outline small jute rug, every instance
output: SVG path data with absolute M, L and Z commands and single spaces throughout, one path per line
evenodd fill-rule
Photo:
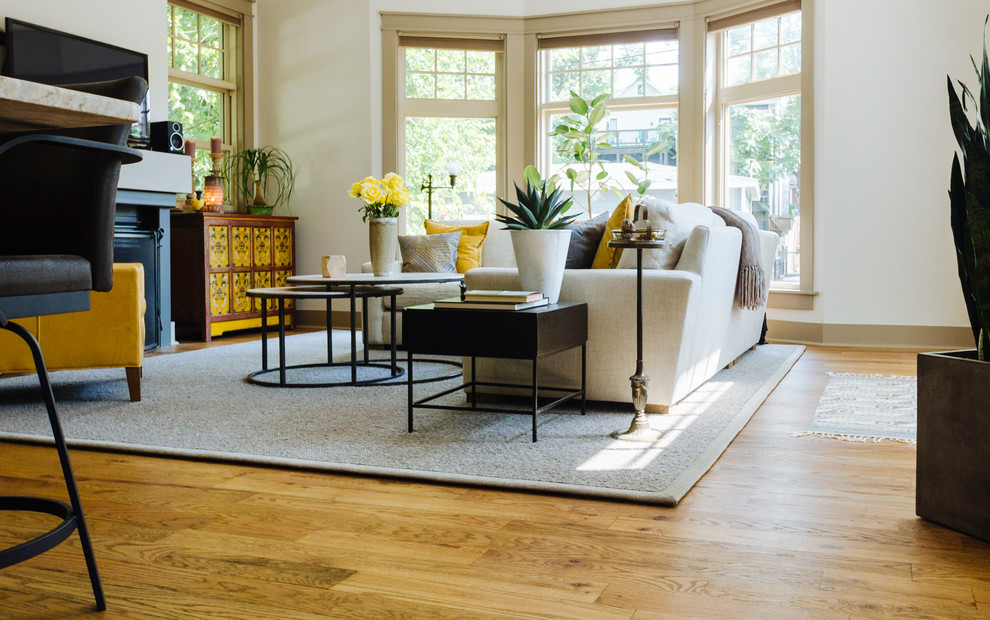
M 917 385 L 915 377 L 828 373 L 830 378 L 820 400 L 808 431 L 792 434 L 797 437 L 811 435 L 821 437 L 858 442 L 889 440 L 912 444 L 916 443 L 917 418 Z
M 129 402 L 123 371 L 117 369 L 54 372 L 51 379 L 70 446 L 272 465 L 632 500 L 674 506 L 713 464 L 805 349 L 797 345 L 764 345 L 744 354 L 733 368 L 724 369 L 666 415 L 650 414 L 651 425 L 668 432 L 657 443 L 617 442 L 608 433 L 628 428 L 633 412 L 631 403 L 591 403 L 585 416 L 571 403 L 539 417 L 539 442 L 532 443 L 530 417 L 511 414 L 430 410 L 416 415 L 416 433 L 406 432 L 406 385 L 389 382 L 370 387 L 294 388 L 262 387 L 245 382 L 245 376 L 260 367 L 260 342 L 251 342 L 145 358 L 142 402 Z M 36 376 L 0 379 L 0 438 L 51 442 Z M 289 336 L 286 345 L 290 365 L 326 360 L 326 332 Z M 414 386 L 417 398 L 460 384 L 459 378 Z M 416 378 L 449 374 L 451 366 L 416 363 Z M 464 405 L 464 392 L 456 391 L 440 402 Z

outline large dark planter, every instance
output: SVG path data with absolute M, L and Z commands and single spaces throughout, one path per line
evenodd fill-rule
M 916 514 L 924 519 L 977 538 L 990 542 L 990 362 L 977 362 L 975 350 L 935 353 L 920 353 L 918 358 L 917 467 Z

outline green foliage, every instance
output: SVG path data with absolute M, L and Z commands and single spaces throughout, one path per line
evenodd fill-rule
M 433 193 L 433 219 L 450 219 L 476 216 L 490 217 L 494 214 L 496 198 L 493 188 L 482 186 L 482 175 L 496 170 L 496 125 L 494 119 L 476 118 L 445 118 L 413 117 L 406 119 L 405 146 L 405 178 L 413 196 L 406 206 L 407 230 L 422 232 L 422 223 L 427 217 L 427 193 L 420 187 L 431 173 L 435 185 L 448 185 L 447 171 L 448 161 L 457 163 L 460 169 L 454 190 L 438 190 Z M 473 197 L 474 205 L 466 204 L 458 197 L 463 194 Z
M 614 134 L 607 132 L 597 131 L 596 126 L 608 117 L 607 102 L 610 96 L 607 92 L 589 100 L 572 91 L 569 106 L 572 114 L 564 115 L 548 134 L 552 137 L 558 136 L 563 139 L 556 142 L 555 151 L 573 164 L 563 170 L 573 193 L 575 186 L 583 189 L 587 198 L 588 217 L 592 217 L 591 208 L 593 196 L 601 191 L 609 189 L 608 174 L 599 158 L 600 149 L 612 148 L 607 140 Z
M 958 152 L 953 157 L 950 184 L 950 220 L 956 251 L 958 272 L 969 317 L 980 360 L 985 360 L 985 355 L 990 347 L 990 270 L 990 154 L 987 129 L 990 125 L 990 63 L 987 52 L 986 35 L 988 16 L 984 29 L 984 44 L 981 67 L 971 58 L 979 83 L 979 101 L 960 80 L 961 98 L 953 86 L 952 79 L 947 76 L 951 124 L 962 155 L 961 165 Z M 971 126 L 967 114 L 970 101 L 975 112 L 975 123 Z
M 274 209 L 288 202 L 293 189 L 295 174 L 289 157 L 283 150 L 271 146 L 242 150 L 228 158 L 226 173 L 230 183 L 235 189 L 244 206 L 250 205 L 271 205 Z
M 648 161 L 651 156 L 672 151 L 676 144 L 676 122 L 672 124 L 662 124 L 660 130 L 660 136 L 658 140 L 647 147 L 643 155 L 643 160 L 639 161 L 629 155 L 623 155 L 625 162 L 643 174 L 641 178 L 634 172 L 626 170 L 625 174 L 630 181 L 636 185 L 636 190 L 642 201 L 652 182 L 649 178 L 649 172 Z
M 526 179 L 526 191 L 515 185 L 517 200 L 516 205 L 503 199 L 498 199 L 516 216 L 495 215 L 496 219 L 510 229 L 523 230 L 560 229 L 570 223 L 576 216 L 564 216 L 572 204 L 571 198 L 563 196 L 560 189 L 555 189 L 548 192 L 547 184 L 539 180 L 534 184 L 531 180 L 534 169 L 527 168 Z
M 773 106 L 769 111 L 746 105 L 733 106 L 730 110 L 730 121 L 732 129 L 732 146 L 736 159 L 736 169 L 733 173 L 757 178 L 762 192 L 779 179 L 798 174 L 801 162 L 800 97 L 789 97 L 784 106 Z

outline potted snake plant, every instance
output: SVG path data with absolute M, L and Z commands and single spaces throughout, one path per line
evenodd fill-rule
M 499 198 L 511 215 L 496 215 L 496 219 L 509 229 L 521 285 L 524 290 L 541 291 L 551 303 L 557 303 L 560 291 L 570 238 L 571 230 L 563 228 L 577 216 L 565 215 L 572 205 L 571 198 L 562 194 L 559 188 L 549 189 L 534 166 L 528 166 L 524 174 L 527 189 L 515 185 L 517 202 L 513 203 Z
M 974 62 L 980 90 L 975 95 L 960 81 L 960 93 L 956 92 L 952 79 L 948 79 L 950 120 L 961 154 L 954 154 L 950 180 L 950 223 L 956 250 L 958 272 L 975 344 L 972 350 L 918 354 L 917 469 L 916 511 L 919 516 L 952 529 L 990 542 L 990 419 L 985 408 L 990 398 L 990 294 L 990 138 L 990 64 L 987 53 L 985 21 L 982 64 Z M 969 122 L 970 103 L 975 123 Z

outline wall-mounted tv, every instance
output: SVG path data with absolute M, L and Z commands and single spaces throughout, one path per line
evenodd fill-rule
M 53 85 L 101 81 L 133 76 L 138 76 L 148 80 L 148 58 L 146 54 L 7 17 L 5 37 L 6 57 L 2 72 L 6 76 Z M 139 142 L 148 137 L 148 100 L 147 95 L 141 105 L 141 120 L 132 127 L 131 137 Z

